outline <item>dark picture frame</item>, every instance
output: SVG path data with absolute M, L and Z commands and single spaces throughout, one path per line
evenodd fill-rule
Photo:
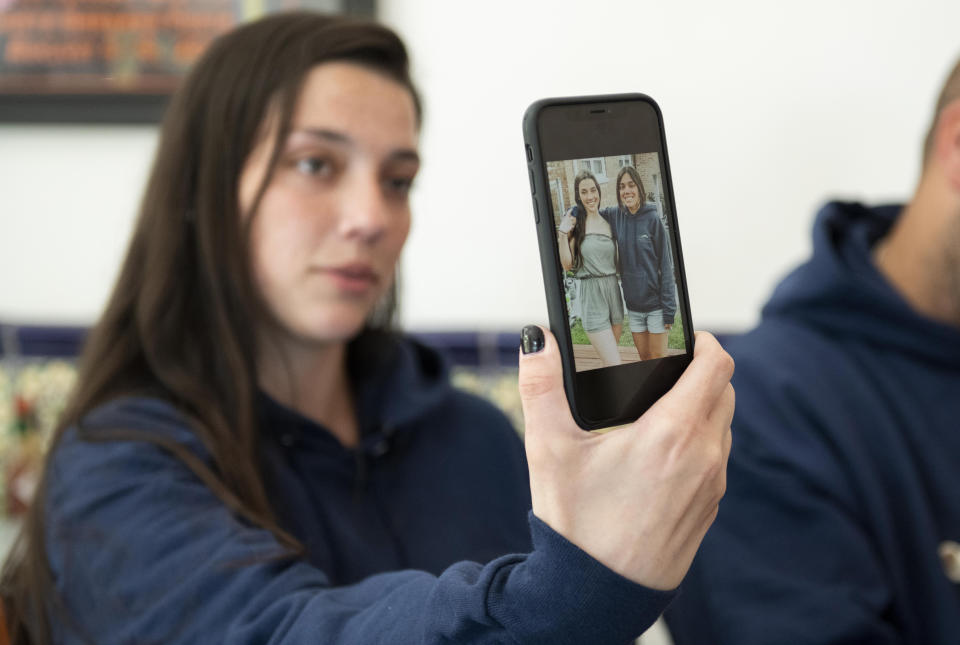
M 250 0 L 177 0 L 161 3 L 156 0 L 116 0 L 112 3 L 77 0 L 0 0 L 0 124 L 159 124 L 172 91 L 203 46 L 219 34 L 244 20 L 243 7 L 252 5 Z M 265 13 L 298 8 L 323 10 L 370 18 L 376 14 L 376 0 L 252 0 Z M 109 59 L 109 43 L 117 43 L 118 37 L 148 48 L 132 54 L 127 47 L 122 63 L 136 70 L 126 75 L 123 84 L 112 81 L 110 66 L 119 62 Z M 175 58 L 171 53 L 182 35 L 193 47 Z M 163 33 L 150 31 L 142 25 L 156 25 L 160 14 L 166 26 Z M 203 18 L 199 28 L 187 20 L 192 14 Z M 137 55 L 144 50 L 159 62 L 151 63 Z M 102 8 L 111 4 L 124 8 L 111 14 Z M 38 61 L 46 53 L 52 62 Z M 77 63 L 81 54 L 90 56 Z M 58 58 L 74 62 L 57 63 Z M 138 15 L 139 23 L 129 18 Z

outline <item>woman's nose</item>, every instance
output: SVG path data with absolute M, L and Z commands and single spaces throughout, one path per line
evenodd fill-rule
M 378 175 L 367 172 L 355 172 L 349 181 L 343 183 L 340 198 L 340 230 L 343 237 L 357 239 L 370 243 L 377 241 L 386 231 L 390 221 L 388 204 Z

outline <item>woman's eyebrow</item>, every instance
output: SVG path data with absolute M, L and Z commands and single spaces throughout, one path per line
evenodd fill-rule
M 416 150 L 405 148 L 393 150 L 388 156 L 388 158 L 393 161 L 407 161 L 419 164 L 420 162 L 420 157 Z
M 301 128 L 293 131 L 293 135 L 299 133 L 308 135 L 314 138 L 320 139 L 329 142 L 349 145 L 353 144 L 353 140 L 346 134 L 332 130 L 317 128 Z
M 302 133 L 318 139 L 337 144 L 350 146 L 355 145 L 355 141 L 350 137 L 342 132 L 321 128 L 302 128 L 294 131 L 294 133 Z M 388 153 L 388 159 L 392 161 L 408 161 L 420 163 L 420 157 L 417 151 L 411 148 L 398 148 Z

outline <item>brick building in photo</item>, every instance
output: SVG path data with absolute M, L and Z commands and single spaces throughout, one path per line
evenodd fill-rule
M 664 208 L 661 173 L 656 152 L 620 155 L 547 163 L 547 171 L 555 224 L 559 225 L 560 219 L 567 209 L 576 204 L 573 191 L 575 175 L 583 169 L 591 171 L 597 179 L 601 194 L 601 207 L 617 207 L 616 177 L 622 167 L 632 165 L 638 170 L 648 199 L 656 204 L 662 220 L 664 219 Z

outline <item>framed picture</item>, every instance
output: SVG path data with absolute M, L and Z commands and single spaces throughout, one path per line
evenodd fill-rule
M 215 37 L 240 23 L 272 12 L 302 8 L 372 17 L 375 12 L 375 0 L 0 0 L 0 122 L 147 124 L 159 122 L 169 96 L 192 63 Z

